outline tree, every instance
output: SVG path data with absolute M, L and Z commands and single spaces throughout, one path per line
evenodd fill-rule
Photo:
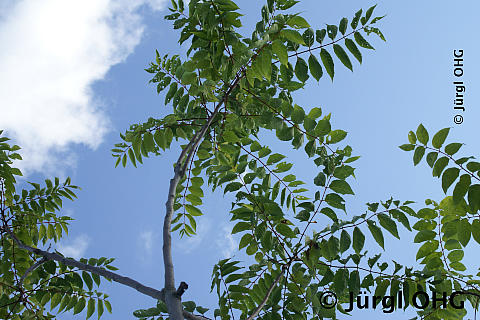
M 297 0 L 267 0 L 251 38 L 239 34 L 241 23 L 237 5 L 232 0 L 191 0 L 187 7 L 180 1 L 172 1 L 171 14 L 166 16 L 180 32 L 179 43 L 190 43 L 185 62 L 178 56 L 161 56 L 157 51 L 155 60 L 147 69 L 159 93 L 166 90 L 165 105 L 172 104 L 174 110 L 166 117 L 131 126 L 112 151 L 118 165 L 126 166 L 129 161 L 135 166 L 151 155 L 160 155 L 178 141 L 182 150 L 175 164 L 166 204 L 163 232 L 163 254 L 165 270 L 165 287 L 160 291 L 118 274 L 107 257 L 75 260 L 41 247 L 58 240 L 68 231 L 68 218 L 55 215 L 64 198 L 73 199 L 75 187 L 69 181 L 46 180 L 44 187 L 32 182 L 31 188 L 16 192 L 15 177 L 22 173 L 11 164 L 20 158 L 18 146 L 7 143 L 8 138 L 0 138 L 0 171 L 2 235 L 0 318 L 46 319 L 55 317 L 44 308 L 48 304 L 57 313 L 72 309 L 75 314 L 86 308 L 86 317 L 112 310 L 107 295 L 95 290 L 102 278 L 126 285 L 157 300 L 157 306 L 133 312 L 137 318 L 204 319 L 208 309 L 181 299 L 189 284 L 175 282 L 171 248 L 171 232 L 178 232 L 183 236 L 195 236 L 196 217 L 200 216 L 205 179 L 210 189 L 221 188 L 233 196 L 231 216 L 236 223 L 231 233 L 242 233 L 239 249 L 253 257 L 243 269 L 240 261 L 221 260 L 213 268 L 211 289 L 217 292 L 220 304 L 208 317 L 252 319 L 258 317 L 270 319 L 336 318 L 337 313 L 345 313 L 351 294 L 356 297 L 362 289 L 374 290 L 375 296 L 396 296 L 401 289 L 405 294 L 404 304 L 394 308 L 407 308 L 416 291 L 434 288 L 439 292 L 462 291 L 456 299 L 469 299 L 477 308 L 478 289 L 474 277 L 460 273 L 466 269 L 460 261 L 471 236 L 479 243 L 478 219 L 470 223 L 480 208 L 478 186 L 470 183 L 480 169 L 479 164 L 467 158 L 458 159 L 453 167 L 443 171 L 461 144 L 450 144 L 441 150 L 449 129 L 443 129 L 432 138 L 433 148 L 427 146 L 429 134 L 422 125 L 409 135 L 409 144 L 400 146 L 405 150 L 414 150 L 414 164 L 419 163 L 428 147 L 432 150 L 425 158 L 437 177 L 441 175 L 445 193 L 463 171 L 452 195 L 441 202 L 427 201 L 429 207 L 414 211 L 410 201 L 388 200 L 378 203 L 367 203 L 367 213 L 343 221 L 336 214 L 346 210 L 344 196 L 354 193 L 348 182 L 354 174 L 352 147 L 334 147 L 346 138 L 347 132 L 331 127 L 331 114 L 323 115 L 320 108 L 305 109 L 294 103 L 292 93 L 303 88 L 310 76 L 318 81 L 325 73 L 334 81 L 336 60 L 352 71 L 353 64 L 348 53 L 361 63 L 362 54 L 359 48 L 374 49 L 365 37 L 373 33 L 386 40 L 375 24 L 383 17 L 373 17 L 374 7 L 356 12 L 352 19 L 342 18 L 338 24 L 314 31 L 301 15 L 289 13 Z M 416 254 L 425 268 L 417 270 L 394 263 L 380 262 L 380 255 L 368 256 L 364 246 L 367 231 L 384 249 L 384 229 L 398 238 L 397 222 L 411 232 L 409 217 L 415 221 L 416 242 L 425 242 Z M 261 143 L 262 134 L 273 131 L 280 144 L 290 142 L 292 149 L 302 151 L 319 168 L 311 189 L 292 173 L 293 166 L 281 152 Z M 418 313 L 431 319 L 460 319 L 467 312 L 450 305 L 445 309 L 428 306 Z M 328 309 L 328 304 L 335 295 L 339 303 Z

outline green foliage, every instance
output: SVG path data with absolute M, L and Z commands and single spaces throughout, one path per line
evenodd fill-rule
M 288 12 L 298 2 L 291 0 L 269 0 L 261 10 L 261 19 L 256 25 L 251 37 L 241 35 L 238 8 L 231 0 L 200 1 L 191 0 L 186 14 L 175 1 L 168 19 L 181 29 L 179 42 L 192 40 L 185 63 L 176 56 L 157 57 L 146 71 L 152 73 L 158 92 L 166 91 L 165 105 L 172 105 L 172 112 L 164 119 L 150 119 L 145 123 L 133 126 L 121 136 L 123 141 L 112 150 L 118 162 L 137 164 L 143 157 L 160 154 L 177 140 L 185 151 L 188 142 L 195 138 L 201 128 L 205 128 L 205 136 L 186 163 L 180 164 L 187 169 L 177 189 L 174 207 L 177 213 L 172 222 L 172 231 L 179 230 L 181 235 L 194 235 L 196 226 L 195 217 L 201 214 L 204 180 L 212 190 L 220 187 L 235 198 L 230 213 L 234 225 L 232 233 L 240 236 L 239 247 L 256 262 L 243 269 L 239 261 L 223 260 L 214 266 L 211 287 L 218 294 L 219 306 L 213 312 L 214 316 L 229 320 L 235 312 L 246 318 L 265 300 L 261 313 L 262 318 L 304 318 L 317 314 L 322 318 L 335 318 L 348 298 L 348 290 L 359 293 L 361 289 L 373 290 L 380 296 L 388 292 L 394 296 L 400 289 L 412 295 L 416 289 L 445 276 L 411 269 L 396 263 L 380 262 L 381 255 L 368 255 L 365 246 L 367 233 L 385 250 L 385 237 L 400 237 L 398 225 L 411 232 L 410 219 L 417 220 L 412 229 L 419 231 L 414 241 L 423 244 L 417 255 L 427 267 L 438 266 L 438 255 L 431 255 L 439 247 L 433 225 L 438 217 L 436 209 L 424 208 L 417 213 L 409 205 L 413 202 L 394 200 L 367 204 L 367 212 L 356 216 L 349 213 L 346 205 L 348 196 L 355 194 L 349 183 L 355 169 L 352 164 L 356 159 L 350 146 L 333 147 L 345 140 L 348 132 L 332 127 L 331 114 L 323 115 L 320 108 L 307 109 L 295 103 L 291 93 L 303 88 L 310 77 L 320 82 L 325 70 L 332 82 L 339 64 L 353 71 L 352 55 L 360 64 L 363 57 L 360 49 L 374 49 L 368 36 L 372 33 L 385 40 L 381 31 L 373 25 L 384 17 L 373 17 L 374 7 L 357 11 L 351 19 L 341 18 L 339 24 L 327 24 L 325 29 L 317 29 L 300 15 Z M 401 146 L 401 150 L 414 151 L 415 166 L 425 158 L 436 176 L 440 176 L 459 146 L 447 144 L 444 154 L 428 149 L 429 135 L 421 125 L 416 132 L 409 132 L 409 143 Z M 294 166 L 282 152 L 262 143 L 261 134 L 263 130 L 274 132 L 279 143 L 290 143 L 293 149 L 302 149 L 318 170 L 308 182 L 301 181 L 293 173 Z M 476 199 L 477 187 L 471 187 L 464 176 L 454 195 L 454 201 L 471 194 L 471 206 L 480 204 Z M 340 302 L 336 309 L 327 310 L 319 306 L 323 290 L 334 290 Z M 432 144 L 439 149 L 444 143 L 449 130 L 444 130 L 433 136 Z M 443 186 L 448 189 L 459 174 L 448 170 Z M 460 268 L 461 252 L 453 251 L 449 257 L 454 267 Z M 459 245 L 480 237 L 477 233 L 457 239 Z M 143 317 L 160 310 L 145 309 L 137 312 L 136 316 Z M 184 304 L 185 310 L 194 311 L 195 303 Z M 346 220 L 339 218 L 339 210 L 348 213 Z
M 435 280 L 435 289 L 449 292 L 463 290 L 464 286 L 468 285 L 462 300 L 468 300 L 475 309 L 479 307 L 474 298 L 480 282 L 467 272 L 467 268 L 462 262 L 464 255 L 464 249 L 473 239 L 476 243 L 480 243 L 478 215 L 480 199 L 479 174 L 480 166 L 470 157 L 456 159 L 452 156 L 457 153 L 462 145 L 461 143 L 450 143 L 442 148 L 447 138 L 450 128 L 440 129 L 432 138 L 432 146 L 428 146 L 429 134 L 425 127 L 420 124 L 416 131 L 416 135 L 411 131 L 408 136 L 411 147 L 400 146 L 402 150 L 409 151 L 415 149 L 414 162 L 418 163 L 421 159 L 415 160 L 418 147 L 431 151 L 426 159 L 427 163 L 433 170 L 433 176 L 441 178 L 442 189 L 447 196 L 439 203 L 431 200 L 426 200 L 427 207 L 418 211 L 417 216 L 418 220 L 413 227 L 417 232 L 414 241 L 422 244 L 417 253 L 416 257 L 424 267 L 424 272 L 433 276 Z M 437 319 L 463 319 L 465 313 L 442 313 L 427 307 L 424 314 L 431 312 Z M 447 195 L 448 190 L 454 185 L 451 195 Z M 417 145 L 417 139 L 422 145 Z
M 348 132 L 335 128 L 331 114 L 324 115 L 318 106 L 309 109 L 294 103 L 294 92 L 303 88 L 311 76 L 320 83 L 324 70 L 333 82 L 339 62 L 353 72 L 352 56 L 361 64 L 363 49 L 374 49 L 368 39 L 372 33 L 385 40 L 380 30 L 373 25 L 384 17 L 373 17 L 375 6 L 357 11 L 351 19 L 341 18 L 339 24 L 327 24 L 326 28 L 317 30 L 298 13 L 290 13 L 298 0 L 268 0 L 250 37 L 241 34 L 242 23 L 238 5 L 230 0 L 191 0 L 186 6 L 182 0 L 172 0 L 170 14 L 165 17 L 179 33 L 179 43 L 189 43 L 185 62 L 178 55 L 162 56 L 156 51 L 155 59 L 146 70 L 166 106 L 173 107 L 167 116 L 131 126 L 112 150 L 117 164 L 137 166 L 150 156 L 159 156 L 177 144 L 186 156 L 175 164 L 175 175 L 180 179 L 173 196 L 174 215 L 171 221 L 171 232 L 178 232 L 182 236 L 195 236 L 197 226 L 196 217 L 201 216 L 204 191 L 220 188 L 233 199 L 230 215 L 234 225 L 231 233 L 240 236 L 239 249 L 251 257 L 249 266 L 230 259 L 221 260 L 213 267 L 211 290 L 218 295 L 218 308 L 213 310 L 213 316 L 228 319 L 239 313 L 242 320 L 255 313 L 266 319 L 336 318 L 349 298 L 349 291 L 356 293 L 367 290 L 379 296 L 405 294 L 405 309 L 416 290 L 429 287 L 441 292 L 461 289 L 478 291 L 477 280 L 463 272 L 467 269 L 462 263 L 465 245 L 480 240 L 478 219 L 474 219 L 480 207 L 479 163 L 468 158 L 454 159 L 462 144 L 452 143 L 444 145 L 450 129 L 442 129 L 431 138 L 423 125 L 408 134 L 408 143 L 399 147 L 405 151 L 413 151 L 414 166 L 425 160 L 435 176 L 442 179 L 442 187 L 445 193 L 454 185 L 452 194 L 438 204 L 430 199 L 418 213 L 410 207 L 413 202 L 390 199 L 366 204 L 365 214 L 352 215 L 346 202 L 354 192 L 350 184 L 354 173 L 352 147 L 343 144 Z M 19 158 L 18 149 L 0 141 L 0 165 L 6 214 L 24 226 L 16 236 L 29 245 L 59 240 L 68 224 L 53 213 L 60 208 L 62 196 L 71 199 L 74 195 L 69 179 L 65 183 L 46 181 L 46 187 L 32 183 L 33 188 L 16 194 L 14 176 L 22 173 L 10 166 L 12 159 Z M 106 298 L 92 289 L 101 282 L 97 275 L 71 269 L 49 260 L 26 276 L 24 286 L 29 289 L 43 279 L 50 279 L 30 299 L 42 315 L 47 304 L 58 311 L 73 310 L 74 314 L 85 312 L 88 319 L 96 310 L 99 316 L 111 307 Z M 400 237 L 399 226 L 416 233 L 414 241 L 420 245 L 416 257 L 423 269 L 414 270 L 395 262 L 381 261 L 381 254 L 370 254 L 365 246 L 370 236 L 385 251 L 385 237 Z M 25 272 L 36 260 L 20 249 L 19 258 L 13 268 L 11 249 L 16 243 L 7 240 L 3 245 L 2 264 L 15 271 L 7 277 L 11 288 L 2 286 L 1 304 L 17 299 L 13 274 Z M 272 144 L 266 145 L 261 139 L 266 130 L 281 143 L 305 154 L 317 170 L 305 182 L 294 175 L 294 164 Z M 156 306 L 134 311 L 133 316 L 142 319 L 161 319 L 169 313 L 164 302 L 159 300 Z M 438 310 L 430 307 L 419 312 L 420 317 L 428 314 L 431 319 L 461 319 L 465 313 L 452 309 Z M 340 303 L 333 309 L 322 308 L 320 302 L 325 291 L 334 291 Z M 184 312 L 204 314 L 209 311 L 192 301 L 182 301 Z M 30 310 L 17 303 L 0 312 L 20 313 L 31 318 Z M 101 258 L 81 262 L 112 269 L 111 259 Z M 473 295 L 467 295 L 474 306 Z
M 43 185 L 34 182 L 20 183 L 15 179 L 23 173 L 17 168 L 13 167 L 14 162 L 22 159 L 18 152 L 20 147 L 10 144 L 8 138 L 2 136 L 2 131 L 0 131 L 0 195 L 0 207 L 2 226 L 2 240 L 0 244 L 0 319 L 16 317 L 27 319 L 50 319 L 54 317 L 51 312 L 59 313 L 71 309 L 75 315 L 85 310 L 87 319 L 97 311 L 99 319 L 103 312 L 103 304 L 108 305 L 107 295 L 93 288 L 100 286 L 100 277 L 51 260 L 45 261 L 20 247 L 14 239 L 32 247 L 45 247 L 57 242 L 68 233 L 70 217 L 58 215 L 65 199 L 74 200 L 77 186 L 71 184 L 70 177 L 61 183 L 59 177 L 52 180 L 46 179 Z M 114 261 L 103 257 L 99 259 L 80 259 L 81 263 L 112 269 L 116 269 L 110 264 Z

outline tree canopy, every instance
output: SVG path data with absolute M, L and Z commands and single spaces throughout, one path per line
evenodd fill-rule
M 179 44 L 188 43 L 187 57 L 162 55 L 157 50 L 155 59 L 146 70 L 171 112 L 161 119 L 151 118 L 126 130 L 112 151 L 118 165 L 141 165 L 145 158 L 164 155 L 173 145 L 181 145 L 181 151 L 174 165 L 164 211 L 157 208 L 164 217 L 163 237 L 164 289 L 155 289 L 118 274 L 111 258 L 72 259 L 50 250 L 49 243 L 58 241 L 68 232 L 69 218 L 56 215 L 65 198 L 74 200 L 76 187 L 67 178 L 63 183 L 57 178 L 19 190 L 16 176 L 22 175 L 13 162 L 21 160 L 17 146 L 0 136 L 1 240 L 0 317 L 4 319 L 48 319 L 63 311 L 84 312 L 87 319 L 96 312 L 98 317 L 111 308 L 107 295 L 98 291 L 102 278 L 128 286 L 157 300 L 156 306 L 134 311 L 134 316 L 141 319 L 202 319 L 211 318 L 232 319 L 335 319 L 346 311 L 350 298 L 366 290 L 379 297 L 403 295 L 402 304 L 395 302 L 394 309 L 416 308 L 411 302 L 417 292 L 430 290 L 442 294 L 458 293 L 455 300 L 444 307 L 430 303 L 417 310 L 420 317 L 431 319 L 462 319 L 467 309 L 455 307 L 467 299 L 476 310 L 480 296 L 477 276 L 470 275 L 462 261 L 464 250 L 472 238 L 480 244 L 478 213 L 480 206 L 479 164 L 472 157 L 454 158 L 462 143 L 445 144 L 450 128 L 439 130 L 431 140 L 423 125 L 408 133 L 408 143 L 400 146 L 401 150 L 412 151 L 414 166 L 424 159 L 440 179 L 446 197 L 440 201 L 426 200 L 425 207 L 417 210 L 412 201 L 391 199 L 366 204 L 365 213 L 356 216 L 346 210 L 346 197 L 355 194 L 349 183 L 355 176 L 354 162 L 359 158 L 346 143 L 347 131 L 332 127 L 332 116 L 318 107 L 303 107 L 295 103 L 294 94 L 309 81 L 327 77 L 333 81 L 336 69 L 361 64 L 363 55 L 374 48 L 367 39 L 373 35 L 386 40 L 377 25 L 383 16 L 374 16 L 375 6 L 357 12 L 351 17 L 317 30 L 298 13 L 292 13 L 298 0 L 269 0 L 261 9 L 261 17 L 250 36 L 242 35 L 239 8 L 232 0 L 192 0 L 187 4 L 180 0 L 173 2 L 167 18 L 179 32 Z M 211 288 L 218 296 L 218 306 L 212 308 L 181 299 L 189 284 L 176 281 L 171 249 L 171 234 L 176 231 L 182 236 L 195 236 L 205 190 L 218 189 L 231 194 L 233 201 L 229 215 L 235 224 L 230 233 L 242 235 L 238 248 L 252 258 L 244 262 L 224 258 L 213 267 Z M 399 239 L 399 227 L 416 233 L 414 243 L 421 243 L 416 256 L 421 268 L 412 267 L 369 254 L 365 245 L 366 236 L 372 238 L 385 250 L 384 231 Z M 305 182 L 294 174 L 295 166 L 284 153 L 287 148 L 302 154 L 317 167 L 317 172 Z M 273 133 L 282 149 L 266 144 L 261 140 L 267 132 Z M 334 297 L 339 303 L 329 305 Z

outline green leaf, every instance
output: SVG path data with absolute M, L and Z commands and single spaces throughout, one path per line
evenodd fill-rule
M 166 142 L 164 132 L 161 130 L 156 130 L 153 137 L 157 145 L 164 150 L 166 149 Z
M 473 220 L 471 227 L 471 232 L 474 239 L 479 245 L 480 243 L 480 222 L 477 218 L 476 220 Z
M 365 23 L 368 22 L 368 21 L 370 18 L 374 10 L 377 5 L 375 5 L 373 6 L 368 9 L 367 10 L 365 16 Z
M 377 215 L 378 220 L 381 226 L 391 233 L 394 237 L 395 236 L 398 240 L 399 238 L 397 227 L 395 222 L 388 216 L 385 214 L 381 213 Z
M 44 270 L 50 274 L 55 275 L 56 273 L 56 265 L 55 261 L 50 260 L 46 262 L 43 265 Z
M 449 265 L 455 270 L 458 271 L 465 271 L 466 269 L 465 265 L 464 265 L 460 262 L 454 262 Z
M 425 145 L 428 143 L 429 137 L 428 133 L 423 124 L 420 124 L 417 129 L 416 131 L 416 135 L 420 143 L 424 144 Z
M 327 33 L 328 37 L 332 40 L 334 40 L 337 34 L 338 28 L 336 25 L 327 25 Z
M 314 184 L 318 186 L 325 186 L 326 181 L 326 177 L 324 173 L 322 172 L 320 172 L 314 179 Z
M 447 153 L 449 155 L 454 155 L 460 148 L 463 144 L 461 143 L 451 143 L 446 146 L 445 147 L 445 153 Z
M 234 234 L 244 231 L 249 230 L 251 230 L 252 227 L 250 223 L 246 222 L 240 222 L 236 224 L 232 230 L 231 233 Z
M 154 139 L 152 133 L 147 131 L 144 135 L 144 142 L 146 149 L 150 152 L 152 152 L 155 148 L 155 144 Z
M 74 313 L 74 315 L 79 313 L 85 308 L 86 302 L 85 298 L 83 297 L 78 300 L 79 301 L 75 304 L 74 309 L 73 315 Z
M 360 32 L 356 32 L 354 35 L 354 38 L 357 44 L 361 47 L 368 49 L 374 49 L 366 40 L 361 34 Z
M 340 196 L 337 194 L 331 193 L 326 195 L 325 200 L 329 206 L 339 209 L 341 209 L 345 211 L 345 203 L 344 205 L 345 200 Z
M 463 219 L 458 222 L 457 227 L 457 235 L 459 242 L 463 245 L 461 246 L 466 247 L 471 237 L 471 226 L 467 219 Z
M 436 211 L 430 208 L 423 208 L 419 210 L 417 214 L 418 218 L 425 219 L 433 219 L 437 217 Z
M 359 10 L 355 13 L 355 15 L 353 19 L 352 18 L 351 26 L 354 30 L 355 29 L 357 28 L 358 22 L 360 18 L 362 13 L 362 9 L 361 9 Z
M 452 250 L 448 255 L 448 259 L 452 262 L 457 262 L 462 260 L 464 256 L 464 252 L 461 250 Z
M 310 26 L 306 20 L 302 17 L 297 15 L 295 16 L 294 16 L 289 19 L 288 18 L 287 25 L 288 25 L 294 28 L 299 29 L 305 28 L 309 28 Z
M 425 148 L 422 146 L 418 146 L 415 150 L 413 158 L 413 162 L 415 166 L 420 162 L 423 157 L 425 152 Z
M 188 213 L 193 216 L 201 216 L 202 214 L 202 213 L 199 209 L 194 206 L 189 204 L 185 204 L 185 208 Z
M 354 194 L 350 186 L 346 181 L 342 180 L 333 180 L 329 186 L 332 190 L 341 194 Z
M 455 239 L 450 239 L 445 242 L 445 249 L 449 250 L 458 249 L 462 249 L 462 247 L 459 241 Z
M 285 156 L 281 154 L 276 153 L 271 155 L 270 155 L 267 161 L 267 165 L 270 165 L 278 162 L 285 158 Z
M 340 167 L 336 167 L 333 174 L 334 177 L 340 179 L 345 179 L 350 176 L 353 175 L 354 175 L 354 171 L 355 169 L 350 166 L 346 165 L 344 165 Z
M 52 310 L 60 303 L 62 298 L 62 294 L 58 293 L 55 293 L 51 299 L 50 304 L 50 310 Z
M 276 54 L 281 64 L 286 65 L 288 64 L 288 54 L 286 46 L 280 41 L 274 41 L 272 44 L 272 50 L 274 54 Z
M 358 48 L 353 40 L 349 39 L 345 39 L 345 45 L 347 48 L 352 54 L 359 62 L 361 65 L 362 61 L 362 55 Z
M 93 288 L 93 281 L 89 273 L 84 271 L 82 273 L 82 277 L 89 290 L 92 290 Z
M 414 242 L 417 243 L 424 242 L 428 240 L 432 240 L 436 237 L 437 233 L 433 231 L 429 230 L 420 230 L 417 234 L 414 239 Z
M 435 162 L 438 156 L 438 153 L 436 152 L 429 152 L 427 155 L 426 160 L 428 165 L 432 168 L 433 168 Z
M 452 184 L 458 177 L 459 175 L 460 169 L 456 167 L 452 167 L 445 170 L 442 175 L 442 188 L 444 192 L 445 193 L 446 193 L 448 189 Z
M 347 136 L 347 132 L 338 129 L 330 132 L 327 139 L 327 143 L 329 144 L 333 144 L 337 143 L 341 141 Z
M 297 60 L 295 67 L 295 74 L 298 79 L 302 82 L 305 82 L 309 77 L 308 72 L 308 68 L 307 64 L 304 59 L 303 59 L 299 57 Z
M 348 23 L 348 19 L 344 17 L 345 18 L 342 18 L 339 24 L 339 30 L 342 34 L 343 35 L 345 34 L 347 27 Z
M 95 310 L 95 300 L 91 298 L 90 298 L 88 302 L 87 309 L 86 319 L 90 318 L 93 314 Z
M 349 249 L 349 248 L 351 244 L 351 238 L 348 232 L 344 230 L 342 230 L 340 238 L 340 252 L 344 252 Z
M 400 146 L 399 147 L 399 148 L 405 151 L 411 151 L 415 149 L 415 145 L 413 144 L 404 144 Z
M 392 210 L 391 212 L 393 217 L 398 221 L 404 225 L 410 232 L 411 230 L 411 229 L 409 221 L 405 214 L 401 211 L 397 210 Z
M 196 306 L 195 302 L 191 301 L 186 301 L 181 303 L 183 304 L 183 305 L 186 311 L 191 312 L 193 312 L 194 311 Z
M 224 140 L 224 141 L 229 142 L 234 144 L 239 141 L 239 139 L 237 135 L 232 131 L 228 130 L 227 130 L 223 132 L 222 136 Z
M 432 145 L 433 147 L 438 149 L 442 146 L 448 135 L 450 128 L 446 128 L 442 129 L 435 134 L 432 140 Z
M 312 29 L 310 28 L 309 28 L 305 30 L 302 36 L 306 45 L 306 46 L 310 47 L 314 44 L 315 38 L 315 36 Z
M 480 208 L 480 185 L 478 184 L 474 184 L 469 187 L 468 194 L 468 202 L 473 211 L 473 212 L 477 212 Z
M 318 81 L 322 77 L 323 73 L 322 67 L 315 56 L 311 54 L 308 60 L 309 66 L 310 71 L 313 77 Z
M 349 290 L 355 295 L 357 295 L 360 291 L 361 286 L 359 272 L 358 270 L 355 270 L 350 273 L 350 277 L 348 282 L 349 286 Z
M 456 185 L 453 192 L 453 200 L 454 204 L 458 204 L 463 199 L 467 192 L 470 186 L 471 182 L 471 178 L 469 174 L 463 174 L 460 178 L 458 183 Z
M 112 313 L 112 308 L 110 302 L 108 300 L 104 300 L 104 303 L 105 307 L 109 313 Z
M 367 220 L 368 227 L 373 237 L 378 244 L 384 249 L 384 239 L 383 234 L 381 230 L 378 226 L 376 226 L 374 222 L 370 220 Z
M 433 241 L 428 241 L 423 244 L 419 249 L 417 252 L 416 257 L 417 261 L 418 260 L 430 254 L 435 251 L 438 247 L 439 243 L 437 240 L 431 240 Z
M 129 148 L 128 153 L 129 158 L 132 163 L 134 166 L 135 168 L 136 166 L 136 161 L 134 153 L 133 148 Z
M 282 128 L 276 131 L 276 135 L 280 140 L 285 141 L 289 141 L 293 139 L 294 133 L 294 129 L 293 127 L 289 127 L 285 125 L 283 125 Z
M 264 49 L 257 58 L 256 61 L 258 61 L 258 65 L 261 73 L 269 82 L 271 78 L 272 68 L 272 60 L 271 51 L 268 49 Z
M 329 52 L 326 50 L 322 48 L 320 54 L 321 59 L 324 66 L 327 72 L 333 81 L 334 75 L 334 63 L 332 58 Z
M 318 118 L 322 115 L 322 111 L 321 108 L 320 108 L 315 107 L 311 109 L 308 115 L 308 117 L 316 120 Z
M 247 246 L 253 239 L 252 235 L 248 233 L 244 235 L 243 235 L 239 243 L 239 249 L 241 249 Z
M 258 251 L 258 247 L 255 242 L 251 242 L 249 246 L 247 247 L 246 251 L 247 255 L 253 255 Z
M 417 139 L 415 133 L 413 131 L 409 131 L 408 135 L 408 139 L 411 144 L 416 144 Z
M 334 44 L 333 47 L 335 53 L 338 58 L 345 66 L 346 67 L 352 71 L 353 71 L 353 67 L 351 62 L 347 54 L 343 48 L 339 45 L 338 44 Z
M 280 33 L 281 36 L 286 39 L 293 42 L 294 43 L 302 45 L 305 45 L 303 38 L 298 31 L 294 30 L 283 29 Z
M 440 177 L 444 169 L 448 164 L 449 160 L 447 157 L 442 157 L 436 161 L 432 172 L 434 177 Z
M 288 238 L 295 238 L 296 235 L 294 231 L 289 228 L 286 224 L 280 223 L 276 226 L 276 231 L 282 235 Z
M 206 308 L 205 308 L 198 306 L 197 305 L 196 309 L 200 314 L 204 314 L 210 309 Z
M 339 268 L 341 269 L 338 269 L 334 276 L 333 281 L 332 287 L 334 291 L 338 294 L 340 294 L 346 289 L 347 285 L 348 273 L 347 269 Z
M 197 74 L 194 72 L 184 72 L 181 78 L 181 82 L 186 85 L 190 85 L 196 83 L 197 81 Z
M 316 136 L 323 136 L 327 134 L 331 131 L 331 126 L 329 120 L 325 119 L 321 119 L 323 120 L 319 120 L 316 127 L 315 128 L 314 132 Z
M 322 30 L 317 30 L 316 33 L 316 41 L 321 44 L 322 43 L 324 38 L 325 38 L 326 33 L 326 29 L 320 29 Z
M 466 166 L 469 171 L 474 172 L 479 171 L 480 169 L 480 164 L 479 162 L 471 161 L 472 162 L 468 162 Z
M 178 86 L 176 82 L 173 82 L 170 86 L 169 90 L 166 95 L 165 98 L 165 105 L 167 105 L 171 100 L 174 96 L 177 91 L 177 88 Z
M 363 248 L 365 240 L 365 236 L 364 235 L 358 227 L 355 227 L 353 233 L 353 248 L 357 254 L 360 253 Z
M 295 104 L 291 117 L 292 121 L 297 124 L 301 124 L 303 121 L 305 117 L 305 111 L 299 106 Z

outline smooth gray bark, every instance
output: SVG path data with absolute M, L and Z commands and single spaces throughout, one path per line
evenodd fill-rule
M 223 104 L 227 101 L 228 97 L 232 91 L 237 85 L 242 75 L 238 74 L 230 86 L 220 102 L 216 105 L 215 109 L 201 129 L 193 136 L 189 143 L 182 151 L 176 163 L 174 171 L 174 176 L 170 181 L 168 197 L 166 204 L 166 211 L 163 228 L 163 253 L 165 273 L 165 300 L 171 320 L 184 320 L 183 309 L 181 302 L 181 297 L 176 295 L 174 275 L 174 269 L 171 248 L 171 223 L 174 210 L 174 203 L 176 191 L 179 182 L 185 174 L 186 168 L 193 157 L 198 146 L 201 142 L 207 131 Z

